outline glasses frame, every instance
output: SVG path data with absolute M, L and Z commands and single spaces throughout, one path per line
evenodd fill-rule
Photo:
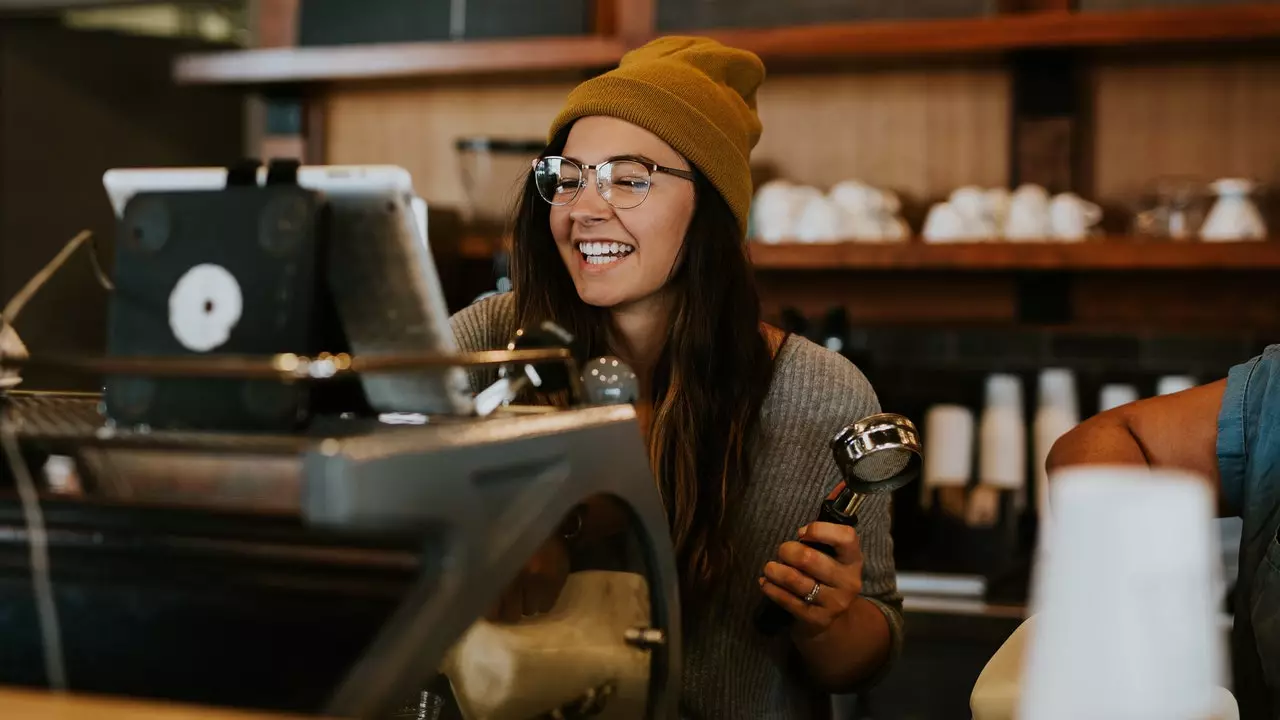
M 664 166 L 636 158 L 626 157 L 609 160 L 593 165 L 580 163 L 564 156 L 543 156 L 533 160 L 531 164 L 531 172 L 536 173 L 539 163 L 552 158 L 579 168 L 581 175 L 581 179 L 573 196 L 567 202 L 557 203 L 547 199 L 539 188 L 539 197 L 554 207 L 562 207 L 574 205 L 582 194 L 582 190 L 587 186 L 586 177 L 587 171 L 594 170 L 596 174 L 595 186 L 602 198 L 615 209 L 633 209 L 642 205 L 651 193 L 647 190 L 645 196 L 635 205 L 624 208 L 618 206 L 606 198 L 600 187 L 600 175 L 599 168 L 621 162 L 628 162 L 643 166 L 651 175 L 658 173 L 671 175 L 691 182 L 695 182 L 695 174 L 691 171 Z M 538 185 L 535 178 L 535 186 Z

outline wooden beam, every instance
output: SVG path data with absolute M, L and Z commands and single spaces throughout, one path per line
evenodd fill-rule
M 977 18 L 913 21 L 860 22 L 765 29 L 711 31 L 706 34 L 735 46 L 754 51 L 766 59 L 908 57 L 941 54 L 999 52 L 1017 49 L 1068 47 L 1109 46 L 1180 42 L 1221 41 L 1280 37 L 1280 4 L 1244 4 L 1227 6 L 1084 13 L 1039 12 Z
M 617 21 L 616 34 L 629 48 L 639 47 L 654 37 L 656 33 L 656 0 L 615 0 L 617 4 L 615 9 Z
M 297 43 L 300 0 L 256 0 L 252 7 L 254 27 L 255 45 L 260 48 L 294 47 Z

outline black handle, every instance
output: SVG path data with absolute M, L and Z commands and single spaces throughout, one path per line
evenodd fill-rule
M 764 598 L 756 615 L 755 624 L 758 631 L 766 635 L 774 635 L 789 627 L 794 620 L 794 616 L 768 598 Z M 818 521 L 857 527 L 857 514 L 847 516 L 840 513 L 835 509 L 831 501 L 826 501 L 821 506 Z M 825 544 L 809 541 L 800 542 L 833 558 L 835 549 Z

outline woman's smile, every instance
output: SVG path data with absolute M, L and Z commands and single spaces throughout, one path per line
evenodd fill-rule
M 584 239 L 575 242 L 575 246 L 581 259 L 581 270 L 585 272 L 598 273 L 606 272 L 616 268 L 635 252 L 635 247 L 629 243 L 604 239 Z

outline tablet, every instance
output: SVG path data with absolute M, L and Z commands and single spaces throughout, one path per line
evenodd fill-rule
M 360 355 L 407 353 L 451 353 L 457 348 L 449 323 L 447 306 L 426 237 L 426 204 L 414 196 L 411 176 L 403 167 L 373 166 L 300 166 L 297 174 L 298 186 L 323 194 L 328 216 L 328 285 L 353 353 Z M 463 368 L 449 368 L 398 375 L 371 375 L 360 378 L 367 397 L 374 408 L 383 413 L 466 414 L 472 411 L 468 379 Z M 102 180 L 118 219 L 131 200 L 141 193 L 220 190 L 226 186 L 227 169 L 213 167 L 133 168 L 107 170 Z M 258 184 L 266 184 L 266 167 L 258 171 Z

